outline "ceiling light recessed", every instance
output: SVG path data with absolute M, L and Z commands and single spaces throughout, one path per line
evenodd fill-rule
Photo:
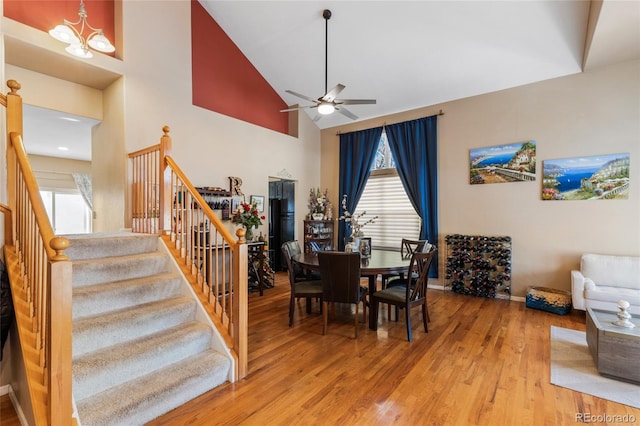
M 63 120 L 74 122 L 80 122 L 80 120 L 75 118 L 63 116 L 60 117 L 60 119 Z
M 56 149 L 63 151 L 68 151 L 69 149 L 68 147 L 60 146 Z

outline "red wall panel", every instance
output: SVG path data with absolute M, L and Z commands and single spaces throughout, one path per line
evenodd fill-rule
M 288 114 L 279 112 L 287 107 L 285 103 L 197 0 L 191 0 L 192 27 L 192 97 L 194 105 L 283 133 L 288 134 Z
M 78 12 L 80 0 L 3 0 L 4 16 L 37 29 L 47 32 L 58 24 L 62 24 L 64 18 L 73 23 L 79 19 Z M 114 0 L 84 0 L 87 16 L 87 21 L 95 28 L 102 29 L 105 35 L 115 47 L 114 12 Z M 90 33 L 87 28 L 84 33 L 85 37 Z

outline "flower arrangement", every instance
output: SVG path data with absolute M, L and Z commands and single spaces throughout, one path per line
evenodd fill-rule
M 368 224 L 375 223 L 375 221 L 378 217 L 377 215 L 361 223 L 360 220 L 366 215 L 366 211 L 359 213 L 351 214 L 347 209 L 347 194 L 343 195 L 342 203 L 343 214 L 339 218 L 339 220 L 344 220 L 345 222 L 350 224 L 351 230 L 351 237 L 362 237 L 363 235 L 362 228 Z
M 324 216 L 328 216 L 330 212 L 331 208 L 331 204 L 328 198 L 328 191 L 326 188 L 323 194 L 319 188 L 315 189 L 311 187 L 309 195 L 308 207 L 311 215 L 316 214 L 323 214 Z
M 238 224 L 242 226 L 248 231 L 252 228 L 262 225 L 262 220 L 266 219 L 264 215 L 259 215 L 256 203 L 248 204 L 250 203 L 240 203 L 237 209 L 233 212 L 232 222 Z

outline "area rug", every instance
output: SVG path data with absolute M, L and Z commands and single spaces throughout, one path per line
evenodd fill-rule
M 604 377 L 599 374 L 587 345 L 585 332 L 551 326 L 551 383 L 556 385 L 640 409 L 640 386 Z

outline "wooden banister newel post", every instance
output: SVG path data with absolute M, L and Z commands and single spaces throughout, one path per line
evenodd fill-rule
M 239 239 L 237 243 L 235 252 L 233 270 L 238 272 L 235 276 L 233 284 L 235 289 L 234 294 L 238 294 L 233 311 L 233 337 L 238 357 L 238 364 L 236 368 L 236 380 L 244 378 L 248 371 L 248 246 L 244 240 L 245 230 L 242 228 L 237 228 L 236 233 Z
M 8 204 L 11 211 L 15 214 L 17 205 L 16 206 L 17 164 L 16 155 L 11 147 L 12 143 L 10 133 L 17 133 L 22 134 L 23 130 L 22 105 L 22 97 L 17 93 L 21 86 L 16 80 L 8 80 L 7 85 L 11 91 L 6 96 L 7 117 L 6 121 L 7 131 L 7 152 L 6 150 L 7 172 Z M 12 223 L 12 235 L 14 239 L 17 238 L 15 219 Z M 12 245 L 16 242 L 12 240 Z
M 50 358 L 47 362 L 49 366 L 49 390 L 50 400 L 48 417 L 52 425 L 71 424 L 73 411 L 72 398 L 72 264 L 64 253 L 70 242 L 64 237 L 53 237 L 49 244 L 56 254 L 49 262 L 50 294 L 48 310 L 50 314 L 48 339 L 49 353 Z
M 171 155 L 172 145 L 172 140 L 169 135 L 170 127 L 165 125 L 162 129 L 164 133 L 160 141 L 160 155 L 159 179 L 158 181 L 161 186 L 159 189 L 159 215 L 158 219 L 159 223 L 159 231 L 162 235 L 166 230 L 171 231 L 171 222 L 170 213 L 171 215 L 170 201 L 171 187 L 170 176 L 166 173 L 167 169 L 166 156 Z

